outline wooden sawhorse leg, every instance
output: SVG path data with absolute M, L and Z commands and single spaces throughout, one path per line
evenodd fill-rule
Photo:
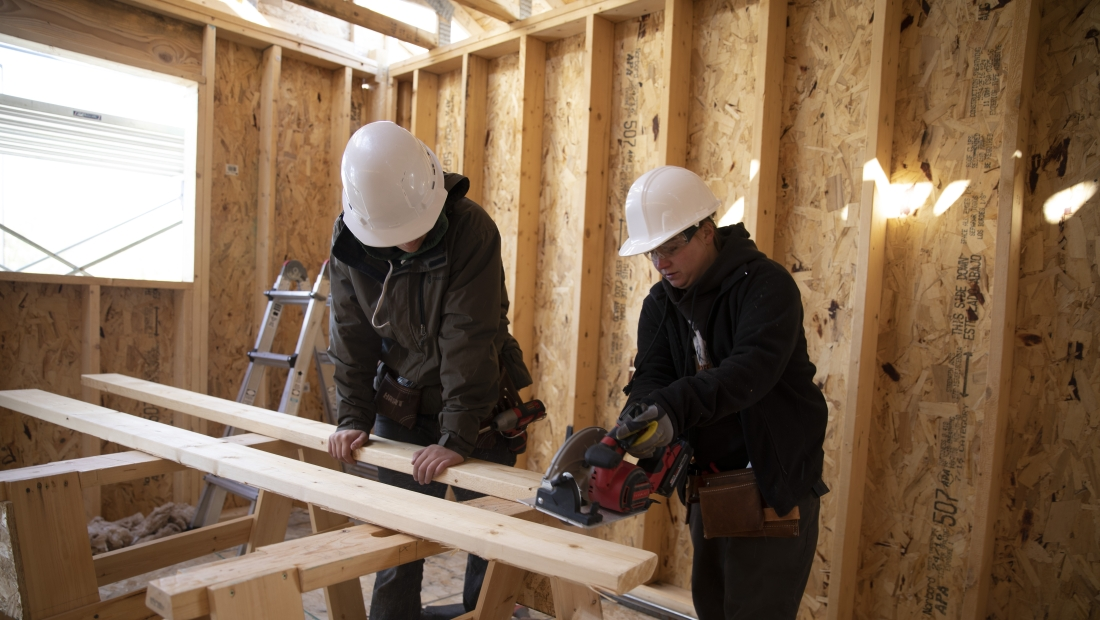
M 530 572 L 495 561 L 490 561 L 476 609 L 472 612 L 459 617 L 454 620 L 509 620 L 512 615 L 525 579 Z M 555 615 L 560 620 L 602 620 L 602 609 L 598 594 L 589 588 L 580 584 L 552 577 L 551 584 Z

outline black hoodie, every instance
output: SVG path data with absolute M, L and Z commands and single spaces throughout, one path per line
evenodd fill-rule
M 816 369 L 809 359 L 803 327 L 803 309 L 799 288 L 784 267 L 761 254 L 742 224 L 717 229 L 718 258 L 693 287 L 682 292 L 662 280 L 652 287 L 644 302 L 638 332 L 639 356 L 628 402 L 650 397 L 671 417 L 677 433 L 686 436 L 696 450 L 696 462 L 708 470 L 712 464 L 721 471 L 745 467 L 751 460 L 765 501 L 781 515 L 790 511 L 821 477 L 824 439 L 828 414 L 825 399 L 813 380 Z M 705 341 L 712 368 L 697 370 L 690 316 Z

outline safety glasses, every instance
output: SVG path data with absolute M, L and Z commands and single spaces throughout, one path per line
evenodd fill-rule
M 646 256 L 653 262 L 670 259 L 678 252 L 689 243 L 694 235 L 700 229 L 699 225 L 693 225 L 674 236 L 674 237 L 655 249 L 646 252 Z

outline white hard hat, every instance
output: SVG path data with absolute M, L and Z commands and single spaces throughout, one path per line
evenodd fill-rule
M 629 237 L 619 250 L 619 256 L 637 255 L 654 249 L 684 230 L 696 224 L 717 211 L 721 204 L 706 184 L 694 173 L 684 168 L 673 166 L 662 166 L 646 172 L 633 183 L 626 198 L 625 212 Z
M 409 132 L 392 122 L 380 121 L 365 125 L 355 132 L 346 146 L 341 163 L 344 221 L 345 225 L 361 243 L 373 247 L 391 247 L 417 239 L 432 230 L 447 198 L 442 167 L 433 152 Z

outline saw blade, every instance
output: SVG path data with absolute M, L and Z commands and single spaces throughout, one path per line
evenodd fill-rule
M 588 491 L 591 475 L 591 468 L 585 461 L 585 454 L 588 448 L 600 442 L 607 433 L 603 428 L 592 426 L 574 433 L 566 440 L 552 459 L 543 478 L 544 485 L 557 476 L 566 472 L 570 473 L 578 485 L 583 503 L 588 504 Z

